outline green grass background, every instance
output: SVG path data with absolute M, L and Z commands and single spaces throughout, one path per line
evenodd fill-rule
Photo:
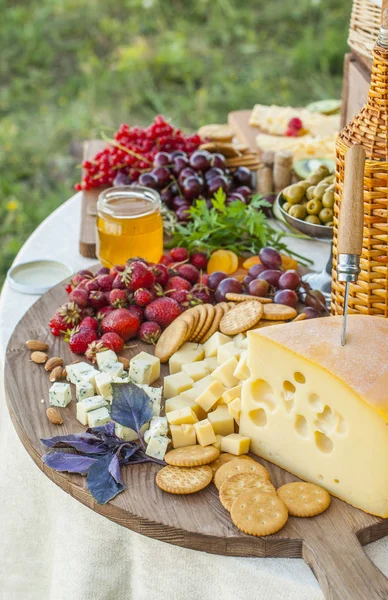
M 73 186 L 80 176 L 78 165 L 82 140 L 113 130 L 122 122 L 147 124 L 156 113 L 162 113 L 182 128 L 189 130 L 207 122 L 224 122 L 229 111 L 240 108 L 251 108 L 256 102 L 300 105 L 314 100 L 341 96 L 342 73 L 351 6 L 350 0 L 144 0 L 28 0 L 0 0 L 1 25 L 0 54 L 0 284 L 17 251 L 40 221 L 72 194 Z

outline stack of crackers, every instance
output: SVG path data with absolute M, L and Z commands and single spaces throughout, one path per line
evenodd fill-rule
M 211 124 L 201 127 L 197 132 L 202 138 L 206 138 L 208 141 L 199 147 L 212 153 L 222 153 L 226 158 L 226 165 L 232 170 L 240 166 L 244 166 L 252 170 L 257 170 L 261 165 L 261 160 L 258 151 L 254 151 L 248 148 L 248 146 L 232 141 L 235 135 L 233 130 L 228 124 Z
M 322 513 L 329 507 L 331 498 L 327 491 L 314 484 L 303 482 L 294 482 L 286 484 L 276 490 L 271 482 L 269 473 L 263 465 L 246 455 L 238 456 L 221 452 L 213 446 L 204 447 L 196 445 L 178 448 L 167 453 L 165 459 L 167 466 L 161 469 L 156 476 L 156 483 L 164 491 L 175 494 L 189 494 L 202 490 L 213 481 L 219 492 L 220 502 L 229 513 L 235 526 L 245 533 L 257 536 L 263 536 L 276 533 L 286 524 L 289 515 L 300 517 L 310 517 Z

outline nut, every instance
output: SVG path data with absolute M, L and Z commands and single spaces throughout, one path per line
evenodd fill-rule
M 27 340 L 25 344 L 28 349 L 32 351 L 40 351 L 44 352 L 48 350 L 49 347 L 47 343 L 37 340 Z
M 52 407 L 48 407 L 50 408 L 47 408 L 46 413 L 48 420 L 53 424 L 54 424 L 58 425 L 63 424 L 63 420 L 57 408 Z
M 63 359 L 59 357 L 52 357 L 48 359 L 45 365 L 45 370 L 48 371 L 52 371 L 55 367 L 62 366 L 63 366 Z
M 67 377 L 67 372 L 66 368 L 67 367 L 63 368 L 61 378 L 66 379 Z
M 39 351 L 35 351 L 31 353 L 31 361 L 37 364 L 44 364 L 48 360 L 48 356 L 45 352 Z
M 54 367 L 51 372 L 49 378 L 50 382 L 55 382 L 60 380 L 63 376 L 63 368 L 59 365 L 55 367 Z M 46 368 L 47 364 L 45 367 Z
M 118 360 L 118 362 L 122 363 L 124 367 L 124 370 L 128 371 L 130 366 L 130 362 L 127 358 L 119 356 L 117 360 Z

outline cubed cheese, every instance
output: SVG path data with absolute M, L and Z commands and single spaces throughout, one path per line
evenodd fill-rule
M 101 426 L 111 421 L 111 417 L 107 407 L 104 407 L 88 412 L 88 422 L 90 428 Z
M 205 377 L 195 382 L 194 382 L 193 386 L 197 391 L 199 393 L 205 390 L 213 381 L 213 380 L 210 374 Z
M 208 418 L 198 422 L 194 424 L 195 429 L 198 442 L 201 446 L 207 446 L 216 443 L 216 437 L 212 426 Z
M 104 350 L 106 351 L 99 352 L 96 354 L 96 358 L 98 369 L 102 370 L 103 365 L 106 363 L 112 363 L 117 362 L 117 356 L 115 352 L 111 350 Z
M 138 435 L 136 431 L 128 427 L 126 427 L 116 422 L 115 425 L 115 434 L 119 437 L 128 442 L 135 441 L 138 439 Z M 145 423 L 140 430 L 141 434 L 145 437 L 148 432 L 149 423 Z
M 206 358 L 213 357 L 217 356 L 217 352 L 219 347 L 232 341 L 232 338 L 219 332 L 215 332 L 205 343 L 203 346 Z
M 170 425 L 170 431 L 172 440 L 172 444 L 173 448 L 183 447 L 185 446 L 196 445 L 196 434 L 194 425 L 190 424 L 185 424 L 181 425 Z
M 180 408 L 189 407 L 194 411 L 199 421 L 206 417 L 206 412 L 196 403 L 194 399 L 188 398 L 182 394 L 166 400 L 165 405 L 165 411 L 166 413 L 180 409 Z M 185 394 L 192 390 L 188 390 Z M 197 397 L 198 393 L 194 396 Z
M 79 383 L 83 381 L 91 381 L 94 385 L 94 377 L 98 372 L 91 364 L 84 362 L 81 362 L 72 364 L 66 366 L 67 380 L 74 384 Z
M 212 445 L 218 449 L 219 450 L 221 450 L 222 436 L 220 435 L 216 435 L 216 440 Z
M 242 350 L 236 347 L 233 342 L 229 342 L 219 347 L 217 354 L 217 360 L 219 364 L 222 364 L 228 360 L 229 358 L 234 357 L 237 359 L 240 357 Z
M 205 364 L 208 366 L 209 372 L 210 373 L 218 367 L 218 363 L 216 355 L 212 357 L 209 357 L 204 359 Z
M 98 373 L 95 379 L 96 388 L 99 394 L 105 399 L 110 402 L 112 401 L 112 390 L 111 383 L 112 379 L 110 375 L 106 373 Z
M 222 438 L 221 445 L 221 451 L 236 455 L 245 454 L 249 452 L 250 444 L 250 438 L 246 436 L 241 435 L 237 433 L 234 433 Z
M 184 364 L 186 364 L 202 360 L 204 357 L 204 350 L 202 344 L 187 342 L 182 345 L 180 349 L 172 355 L 169 361 L 169 368 L 170 374 L 174 374 L 180 372 Z
M 156 437 L 151 437 L 147 445 L 146 452 L 147 455 L 156 459 L 163 460 L 167 450 L 167 448 L 170 442 L 169 438 L 165 436 L 154 436 Z
M 156 381 L 160 376 L 160 359 L 152 355 L 145 352 L 140 352 L 131 359 L 130 363 L 129 378 L 135 383 L 145 384 L 149 385 Z
M 221 396 L 225 389 L 219 381 L 213 379 L 213 382 L 196 398 L 196 402 L 205 412 L 209 412 L 210 409 L 215 405 L 217 401 Z
M 164 377 L 164 394 L 165 398 L 170 398 L 174 396 L 178 395 L 186 390 L 191 388 L 193 384 L 193 380 L 186 374 L 182 372 L 177 372 L 177 373 Z
M 240 356 L 240 358 L 237 366 L 233 374 L 235 378 L 236 378 L 241 381 L 248 379 L 250 376 L 250 372 L 249 368 L 247 364 L 247 351 L 244 351 Z
M 209 412 L 207 417 L 211 424 L 216 435 L 226 436 L 234 432 L 234 419 L 229 413 L 227 405 L 221 405 L 216 408 L 213 412 Z
M 97 409 L 108 406 L 108 403 L 100 396 L 93 396 L 84 399 L 76 403 L 76 419 L 84 425 L 89 425 L 88 417 L 88 413 Z
M 91 397 L 95 395 L 95 392 L 94 387 L 92 383 L 87 381 L 83 381 L 76 384 L 76 398 L 78 401 L 82 401 L 83 399 Z
M 242 386 L 241 382 L 240 384 L 227 390 L 223 393 L 221 398 L 225 404 L 228 404 L 233 400 L 238 397 L 241 397 Z
M 70 386 L 68 383 L 59 382 L 55 382 L 49 389 L 49 404 L 52 406 L 62 407 L 66 407 L 72 400 L 72 396 Z
M 209 369 L 204 360 L 196 362 L 189 363 L 182 366 L 182 371 L 186 373 L 190 377 L 192 378 L 194 382 L 199 380 L 205 377 L 209 374 Z
M 177 410 L 167 413 L 167 418 L 169 423 L 175 425 L 190 424 L 195 424 L 198 420 L 197 416 L 191 408 L 187 406 Z
M 223 386 L 227 388 L 231 388 L 237 385 L 239 381 L 233 374 L 237 367 L 238 363 L 236 357 L 232 356 L 222 364 L 216 369 L 212 372 L 211 377 L 221 382 Z
M 231 415 L 238 425 L 240 424 L 241 404 L 241 398 L 237 397 L 235 399 L 230 402 L 229 401 L 228 408 L 229 414 Z
M 236 346 L 241 349 L 245 348 L 246 344 L 247 337 L 245 333 L 239 333 L 233 337 L 233 341 Z
M 123 364 L 119 362 L 107 362 L 109 361 L 105 362 L 101 368 L 101 371 L 108 374 L 113 378 L 117 378 L 121 376 L 123 372 L 124 368 L 123 369 Z
M 148 430 L 145 432 L 144 437 L 145 441 L 148 443 L 150 438 L 158 435 L 162 436 L 166 436 L 168 433 L 168 422 L 167 417 L 163 417 L 157 416 L 159 417 L 152 417 L 149 426 Z
M 152 412 L 153 416 L 159 416 L 160 414 L 161 407 L 162 391 L 162 387 L 152 387 L 146 384 L 135 384 L 139 387 L 144 390 L 151 400 L 152 404 Z

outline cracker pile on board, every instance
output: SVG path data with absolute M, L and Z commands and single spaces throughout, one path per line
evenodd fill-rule
M 207 141 L 199 147 L 212 153 L 222 153 L 226 158 L 226 165 L 232 170 L 241 166 L 244 166 L 252 170 L 258 169 L 262 162 L 258 151 L 252 150 L 246 145 L 234 141 L 234 131 L 228 124 L 209 124 L 202 127 L 198 130 L 198 134 Z

